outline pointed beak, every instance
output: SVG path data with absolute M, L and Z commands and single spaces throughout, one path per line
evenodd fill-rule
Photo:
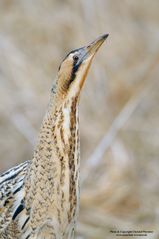
M 82 48 L 80 49 L 83 50 L 82 56 L 83 55 L 78 63 L 79 65 L 83 62 L 90 57 L 92 58 L 90 59 L 92 59 L 100 47 L 107 38 L 109 35 L 110 34 L 105 34 L 99 37 L 94 41 L 90 44 L 89 45 Z
M 109 35 L 110 34 L 105 34 L 101 36 L 97 38 L 97 39 L 87 46 L 85 46 L 81 48 L 78 49 L 79 52 L 81 52 L 79 61 L 77 62 L 77 66 L 80 66 L 83 62 L 89 58 L 92 60 L 94 56 L 100 47 L 107 38 Z
M 107 38 L 109 35 L 110 34 L 105 34 L 99 37 L 89 45 L 86 47 L 86 53 L 85 58 L 88 58 L 90 56 L 94 56 L 95 54 L 103 43 Z
M 81 57 L 78 62 L 76 68 L 77 66 L 77 70 L 86 60 L 85 69 L 83 73 L 83 77 L 81 79 L 80 84 L 80 88 L 81 88 L 85 80 L 90 66 L 93 58 L 100 47 L 107 38 L 109 34 L 105 34 L 101 36 L 97 38 L 97 39 L 87 46 L 80 48 L 81 53 Z

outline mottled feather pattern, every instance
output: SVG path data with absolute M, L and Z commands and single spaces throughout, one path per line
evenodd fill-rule
M 26 196 L 24 200 L 27 212 L 32 204 L 32 214 L 28 223 L 29 228 L 32 232 L 32 236 L 37 234 L 38 236 L 42 236 L 47 227 L 51 228 L 50 234 L 54 233 L 62 236 L 58 238 L 71 238 L 68 233 L 73 230 L 75 224 L 77 203 L 79 196 L 79 187 L 76 187 L 75 179 L 78 184 L 79 176 L 73 161 L 73 158 L 76 162 L 76 165 L 79 164 L 79 152 L 75 153 L 79 150 L 79 140 L 74 140 L 73 137 L 78 137 L 76 127 L 78 119 L 78 110 L 76 114 L 76 104 L 77 99 L 74 98 L 69 101 L 58 109 L 53 117 L 49 114 L 47 114 L 43 122 L 40 133 L 38 146 L 34 154 L 33 163 L 27 173 L 25 187 Z M 43 222 L 43 226 L 39 226 L 41 221 Z M 72 106 L 72 101 L 74 102 L 74 106 Z M 38 234 L 35 228 L 39 230 Z M 77 158 L 74 156 L 77 155 Z
M 79 144 L 78 119 L 77 98 L 74 98 L 61 106 L 57 111 L 53 118 L 51 114 L 47 113 L 42 125 L 39 137 L 39 141 L 35 150 L 33 159 L 13 168 L 2 174 L 0 180 L 1 184 L 1 222 L 1 230 L 0 238 L 5 238 L 6 235 L 12 239 L 12 231 L 16 232 L 17 238 L 21 239 L 32 238 L 44 239 L 44 235 L 51 239 L 58 238 L 57 235 L 61 238 L 73 238 L 77 211 L 79 200 Z
M 1 233 L 6 234 L 7 238 L 9 238 L 9 235 L 7 235 L 7 232 L 5 233 L 8 229 L 14 226 L 10 224 L 12 220 L 14 214 L 16 210 L 19 206 L 21 199 L 22 201 L 23 193 L 24 179 L 27 171 L 31 161 L 27 161 L 9 170 L 2 174 L 1 173 L 0 180 L 0 238 L 2 238 Z
M 0 177 L 0 239 L 75 239 L 75 228 L 79 205 L 79 197 L 80 193 L 79 186 L 80 158 L 79 123 L 79 115 L 78 111 L 79 95 L 89 69 L 90 65 L 95 54 L 108 35 L 105 34 L 86 47 L 80 48 L 71 52 L 67 56 L 60 65 L 56 83 L 51 92 L 50 103 L 41 127 L 38 142 L 34 151 L 33 159 L 11 169 L 4 173 Z

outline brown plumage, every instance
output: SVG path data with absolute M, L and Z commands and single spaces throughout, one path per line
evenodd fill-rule
M 38 141 L 32 161 L 28 161 L 13 168 L 1 175 L 0 180 L 0 239 L 73 239 L 74 235 L 76 220 L 78 214 L 79 198 L 79 179 L 80 157 L 78 106 L 80 92 L 87 74 L 92 60 L 95 54 L 108 35 L 103 35 L 88 46 L 73 51 L 69 53 L 60 65 L 55 86 L 52 87 L 50 103 L 42 124 Z

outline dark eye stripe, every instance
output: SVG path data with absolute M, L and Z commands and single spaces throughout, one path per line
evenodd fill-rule
M 76 64 L 76 62 L 74 61 L 72 70 L 70 79 L 70 83 L 73 82 L 76 76 L 76 74 L 81 64 L 80 62 L 80 64 Z
M 73 53 L 77 52 L 78 53 L 82 48 L 83 47 L 76 49 L 71 51 L 67 56 Z

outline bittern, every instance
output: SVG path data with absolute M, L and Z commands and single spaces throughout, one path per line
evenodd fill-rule
M 93 41 L 90 45 L 71 51 L 62 62 L 59 68 L 56 82 L 51 91 L 50 103 L 42 124 L 37 145 L 35 149 L 33 159 L 25 162 L 9 170 L 1 175 L 0 180 L 0 239 L 71 239 L 75 238 L 75 229 L 78 212 L 79 204 L 80 187 L 79 182 L 80 158 L 79 123 L 79 113 L 78 109 L 80 93 L 91 63 L 94 56 L 99 48 L 108 36 L 108 33 Z

